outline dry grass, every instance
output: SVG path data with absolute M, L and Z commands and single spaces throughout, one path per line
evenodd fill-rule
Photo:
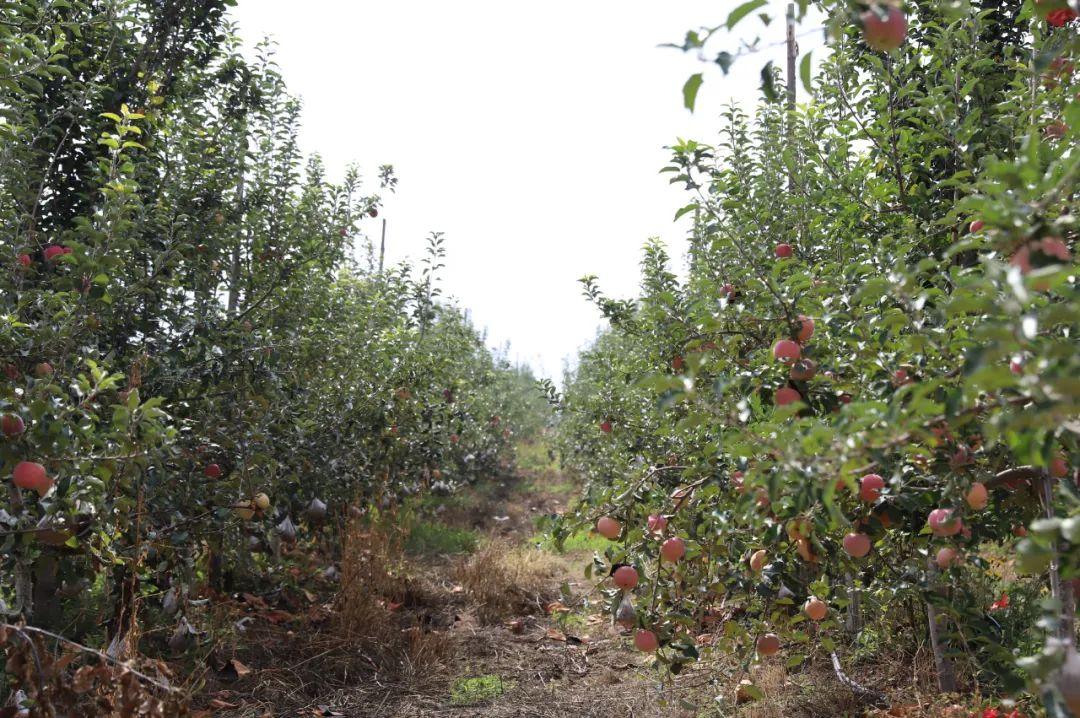
M 475 603 L 477 616 L 485 624 L 495 623 L 512 616 L 542 612 L 547 604 L 557 597 L 557 579 L 564 571 L 563 565 L 551 554 L 528 547 L 516 547 L 504 539 L 493 538 L 480 547 L 476 553 L 462 561 L 456 568 L 455 575 L 471 602 Z
M 334 623 L 340 635 L 361 646 L 371 646 L 379 657 L 378 664 L 383 670 L 410 676 L 437 665 L 452 653 L 452 639 L 446 630 L 453 622 L 446 599 L 436 586 L 427 585 L 408 574 L 402 562 L 402 537 L 390 521 L 374 526 L 366 526 L 356 519 L 346 527 L 343 537 L 341 572 L 341 588 L 335 600 Z

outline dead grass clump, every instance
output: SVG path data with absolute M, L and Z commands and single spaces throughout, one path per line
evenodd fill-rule
M 456 575 L 468 598 L 476 605 L 477 615 L 482 622 L 491 624 L 512 616 L 530 613 L 540 613 L 549 602 L 557 598 L 557 579 L 562 569 L 557 559 L 546 552 L 527 547 L 514 547 L 503 539 L 491 539 L 458 565 Z
M 410 675 L 443 661 L 452 651 L 452 639 L 446 629 L 454 619 L 445 615 L 448 605 L 433 589 L 410 577 L 402 561 L 402 537 L 389 520 L 377 525 L 365 525 L 356 519 L 346 527 L 342 538 L 341 586 L 335 601 L 334 621 L 340 635 L 357 644 L 358 649 L 373 657 L 380 670 L 398 675 Z

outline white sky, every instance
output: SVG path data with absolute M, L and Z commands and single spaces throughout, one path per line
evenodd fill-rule
M 419 257 L 430 230 L 446 232 L 449 253 L 442 286 L 488 333 L 489 345 L 511 344 L 511 357 L 558 381 L 564 361 L 595 336 L 601 316 L 582 296 L 577 278 L 593 272 L 611 297 L 634 294 L 642 245 L 650 237 L 661 236 L 682 269 L 687 225 L 671 221 L 688 197 L 659 174 L 676 136 L 712 141 L 721 109 L 732 99 L 752 105 L 758 94 L 759 70 L 769 58 L 783 66 L 784 48 L 776 47 L 736 61 L 730 76 L 660 43 L 681 41 L 687 29 L 722 24 L 738 0 L 555 0 L 528 4 L 503 0 L 394 0 L 379 3 L 350 0 L 241 0 L 233 14 L 247 43 L 270 34 L 279 44 L 278 59 L 291 92 L 304 98 L 303 151 L 321 154 L 334 178 L 350 161 L 360 164 L 374 191 L 378 164 L 393 164 L 400 181 L 396 196 L 387 195 L 388 261 Z M 736 28 L 740 35 L 783 41 L 783 2 L 770 1 L 771 26 L 749 17 Z M 681 88 L 688 75 L 704 70 L 707 76 L 693 116 L 682 107 Z M 716 38 L 712 50 L 737 47 L 736 39 Z M 807 51 L 823 45 L 814 35 L 799 41 Z M 378 220 L 368 222 L 367 233 L 378 241 Z

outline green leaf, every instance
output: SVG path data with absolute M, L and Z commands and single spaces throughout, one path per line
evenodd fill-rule
M 808 94 L 813 94 L 811 68 L 812 51 L 804 55 L 801 61 L 799 70 L 800 78 L 804 88 Z
M 683 87 L 683 93 L 684 107 L 692 112 L 694 111 L 697 94 L 703 82 L 703 73 L 698 73 L 689 77 Z
M 768 4 L 767 0 L 751 0 L 737 7 L 729 14 L 725 24 L 728 30 L 733 29 L 744 17 Z

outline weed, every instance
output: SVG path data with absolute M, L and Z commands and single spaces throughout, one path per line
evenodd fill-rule
M 453 706 L 472 706 L 492 700 L 503 695 L 514 687 L 514 681 L 505 681 L 498 675 L 491 674 L 481 676 L 458 679 L 451 688 L 450 701 Z

